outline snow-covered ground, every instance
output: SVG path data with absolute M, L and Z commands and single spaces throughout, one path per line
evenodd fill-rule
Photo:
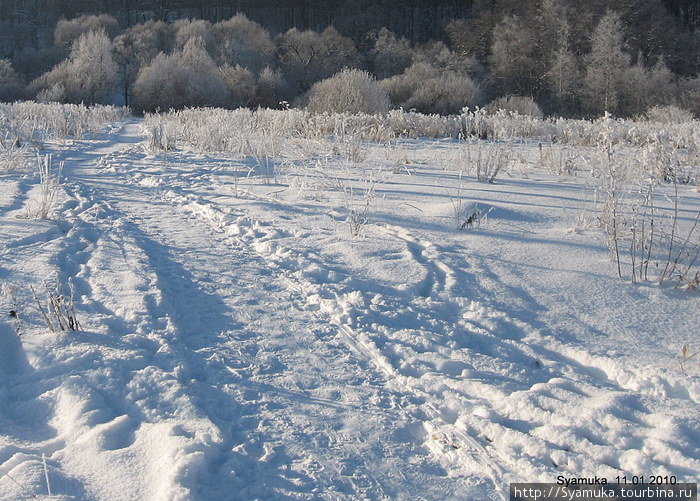
M 288 142 L 275 157 L 191 152 L 184 146 L 151 156 L 142 122 L 131 118 L 90 139 L 46 144 L 55 166 L 63 162 L 63 185 L 52 219 L 28 219 L 41 195 L 37 177 L 25 171 L 0 173 L 0 281 L 15 292 L 0 299 L 4 312 L 18 310 L 22 336 L 16 337 L 13 317 L 0 322 L 0 499 L 52 498 L 57 499 L 507 499 L 508 482 L 555 482 L 557 476 L 675 475 L 679 481 L 696 481 L 700 470 L 700 381 L 697 358 L 681 366 L 677 359 L 685 342 L 693 350 L 699 345 L 700 299 L 698 293 L 620 279 L 598 232 L 580 223 L 593 204 L 585 172 L 557 176 L 538 166 L 538 144 L 523 143 L 510 167 L 491 184 L 479 182 L 459 170 L 460 144 L 451 140 L 396 141 L 392 144 Z M 74 284 L 80 332 L 49 332 L 29 286 L 44 300 L 46 280 L 67 290 L 69 278 Z M 700 194 L 692 186 L 680 185 L 680 219 L 691 219 L 700 208 Z

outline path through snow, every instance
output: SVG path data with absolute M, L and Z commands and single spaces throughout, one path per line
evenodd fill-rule
M 0 339 L 7 348 L 0 359 L 0 457 L 0 498 L 26 498 L 47 493 L 41 457 L 46 455 L 52 491 L 62 499 L 263 499 L 280 498 L 505 499 L 508 481 L 552 481 L 556 475 L 673 474 L 690 481 L 698 472 L 698 378 L 624 365 L 555 337 L 532 311 L 531 323 L 474 289 L 490 279 L 479 277 L 479 260 L 432 241 L 430 232 L 386 222 L 367 228 L 378 263 L 406 275 L 400 284 L 354 276 L 339 250 L 314 248 L 303 241 L 309 230 L 271 214 L 288 210 L 272 203 L 270 220 L 245 210 L 234 197 L 223 197 L 218 187 L 233 183 L 229 173 L 194 165 L 203 159 L 183 153 L 172 165 L 145 155 L 140 122 L 133 120 L 97 139 L 54 149 L 54 162 L 65 161 L 65 196 L 58 221 L 17 220 L 32 198 L 33 185 L 25 180 L 13 184 L 13 195 L 2 199 L 0 280 L 30 284 L 58 272 L 58 282 L 73 276 L 84 332 L 51 334 L 28 314 L 21 344 L 8 325 L 0 324 Z M 26 291 L 19 291 L 20 299 L 30 305 Z

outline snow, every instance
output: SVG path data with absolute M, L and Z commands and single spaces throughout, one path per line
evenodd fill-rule
M 601 238 L 592 230 L 571 231 L 579 214 L 592 206 L 585 174 L 556 176 L 536 166 L 536 145 L 519 145 L 521 162 L 488 185 L 445 165 L 459 147 L 455 141 L 420 140 L 397 142 L 388 153 L 380 143 L 359 144 L 363 160 L 343 159 L 322 141 L 289 141 L 269 172 L 250 156 L 179 149 L 154 155 L 140 121 L 132 118 L 88 139 L 46 143 L 55 165 L 65 161 L 59 206 L 50 220 L 31 219 L 39 181 L 27 171 L 0 173 L 0 282 L 14 286 L 23 335 L 18 337 L 11 317 L 0 324 L 0 499 L 49 498 L 42 460 L 45 454 L 52 499 L 266 499 L 279 498 L 506 499 L 508 482 L 554 482 L 557 476 L 676 475 L 680 481 L 695 481 L 700 470 L 700 382 L 696 362 L 681 370 L 677 357 L 684 342 L 698 348 L 699 294 L 619 279 Z M 80 332 L 49 332 L 28 286 L 44 298 L 44 280 L 66 284 L 70 276 L 75 287 Z M 688 188 L 683 191 L 683 210 L 691 214 L 700 207 L 700 195 Z M 477 208 L 479 220 L 458 232 L 454 213 L 467 214 Z M 405 168 L 392 170 L 392 155 L 404 158 Z M 354 228 L 347 222 L 354 209 L 360 220 Z M 13 308 L 7 296 L 0 301 L 5 312 Z

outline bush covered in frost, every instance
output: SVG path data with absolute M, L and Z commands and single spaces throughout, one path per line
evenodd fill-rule
M 543 119 L 543 112 L 537 103 L 530 97 L 516 96 L 512 95 L 510 96 L 503 96 L 491 102 L 485 107 L 486 111 L 492 114 L 500 111 L 504 111 L 510 114 L 515 114 L 532 117 L 539 119 Z
M 313 114 L 330 113 L 355 113 L 378 114 L 386 113 L 390 108 L 390 101 L 387 93 L 373 77 L 368 72 L 355 69 L 344 69 L 332 77 L 314 84 L 310 91 L 307 109 Z

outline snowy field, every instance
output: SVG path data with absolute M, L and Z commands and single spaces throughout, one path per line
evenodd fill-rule
M 700 299 L 694 280 L 698 247 L 698 128 L 691 124 L 688 139 L 663 152 L 682 178 L 671 184 L 640 170 L 639 165 L 660 161 L 660 150 L 628 141 L 559 142 L 508 135 L 487 139 L 368 137 L 380 133 L 308 134 L 215 127 L 177 116 L 122 118 L 115 112 L 108 122 L 48 134 L 34 128 L 17 145 L 8 126 L 0 156 L 0 307 L 0 499 L 158 500 L 263 499 L 507 499 L 508 482 L 555 482 L 557 477 L 673 475 L 680 481 L 696 481 L 700 472 L 700 372 L 698 363 Z M 645 214 L 656 214 L 653 227 L 663 236 L 647 258 L 644 235 L 634 263 L 629 256 Z M 71 287 L 79 330 L 61 330 L 46 298 L 49 294 L 68 307 Z M 37 171 L 36 151 L 52 170 L 43 184 Z

